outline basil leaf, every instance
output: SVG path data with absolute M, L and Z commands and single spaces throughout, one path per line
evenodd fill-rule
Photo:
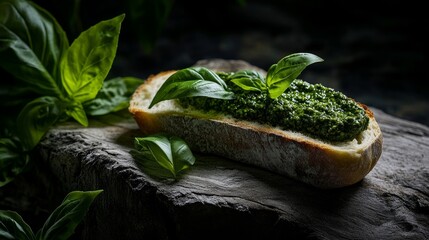
M 136 161 L 136 163 L 140 169 L 141 169 L 147 174 L 151 176 L 153 176 L 164 179 L 174 178 L 174 177 L 171 172 L 171 171 L 163 167 L 149 154 L 149 156 L 143 152 L 138 151 L 134 149 L 130 151 L 130 153 L 134 158 Z
M 58 98 L 54 97 L 44 96 L 46 97 L 41 97 L 34 100 L 29 103 L 23 108 L 18 116 L 17 123 L 18 127 L 17 131 L 21 141 L 23 145 L 24 150 L 29 150 L 33 149 L 44 135 L 49 129 L 53 125 L 57 122 L 60 116 L 63 112 L 63 104 Z
M 88 119 L 86 115 L 86 113 L 82 104 L 82 103 L 74 101 L 75 102 L 70 102 L 66 109 L 66 114 L 69 116 L 73 117 L 77 122 L 86 127 L 88 126 Z
M 324 60 L 314 54 L 306 53 L 295 53 L 287 56 L 281 59 L 278 63 L 271 66 L 268 71 L 266 79 L 266 83 L 268 88 L 270 98 L 274 99 L 281 95 L 289 86 L 292 81 L 297 78 L 304 69 L 309 65 L 314 63 L 323 61 Z
M 229 80 L 244 90 L 249 91 L 258 91 L 260 92 L 266 90 L 266 85 L 264 77 L 261 76 L 258 72 L 250 70 L 244 70 L 235 73 L 228 77 Z
M 171 141 L 171 146 L 173 157 L 173 161 L 176 173 L 176 174 L 181 171 L 187 168 L 195 163 L 195 158 L 191 150 L 184 140 L 180 138 L 175 136 L 171 136 L 169 139 L 170 143 Z
M 178 174 L 182 171 L 195 163 L 195 158 L 187 144 L 180 138 L 163 134 L 155 134 L 140 138 L 135 138 L 135 149 L 138 150 L 132 152 L 134 156 L 145 171 L 156 176 L 165 178 L 172 177 L 177 178 Z M 169 174 L 164 171 L 168 170 Z
M 224 80 L 217 75 L 217 74 L 210 70 L 206 68 L 200 67 L 193 67 L 192 69 L 197 73 L 202 76 L 203 79 L 217 83 L 226 89 L 227 87 L 227 85 Z
M 234 93 L 229 90 L 225 82 L 215 73 L 205 68 L 187 68 L 178 71 L 169 77 L 159 89 L 150 104 L 149 108 L 162 101 L 166 100 L 190 97 L 202 96 L 205 97 L 221 99 L 234 99 Z
M 69 46 L 66 34 L 54 18 L 46 11 L 30 1 L 18 0 L 4 0 L 0 2 L 0 65 L 14 76 L 28 84 L 34 92 L 43 95 L 52 95 L 60 97 L 62 94 L 60 87 L 60 82 L 56 82 L 60 59 L 62 55 Z
M 142 138 L 135 138 L 135 148 L 141 152 L 144 157 L 150 160 L 155 161 L 161 166 L 170 171 L 175 177 L 175 172 L 173 164 L 173 157 L 171 149 L 171 145 L 167 137 L 160 135 L 152 135 Z
M 0 138 L 0 187 L 1 187 L 12 181 L 15 177 L 21 173 L 27 165 L 29 161 L 29 157 L 23 150 L 18 141 L 11 138 Z
M 104 80 L 109 72 L 116 54 L 121 24 L 126 15 L 122 14 L 110 20 L 102 21 L 83 32 L 79 36 L 72 44 L 68 50 L 65 56 L 61 61 L 61 71 L 62 83 L 68 95 L 76 101 L 80 102 L 84 102 L 95 98 L 102 85 Z
M 142 79 L 131 77 L 120 77 L 105 81 L 104 80 L 103 86 L 98 93 L 95 99 L 85 102 L 84 105 L 85 112 L 89 115 L 95 116 L 100 115 L 107 114 L 113 112 L 119 111 L 128 107 L 129 103 L 130 97 L 134 91 L 139 85 L 143 83 Z
M 19 214 L 13 211 L 0 210 L 0 239 L 9 240 L 36 240 L 35 236 L 29 225 L 25 222 Z
M 66 196 L 61 205 L 56 208 L 51 214 L 46 221 L 41 229 L 37 233 L 36 238 L 42 240 L 48 240 L 52 239 L 61 240 L 66 240 L 73 234 L 75 229 L 79 223 L 83 220 L 90 206 L 94 200 L 103 190 L 97 190 L 95 191 L 75 191 L 71 192 Z

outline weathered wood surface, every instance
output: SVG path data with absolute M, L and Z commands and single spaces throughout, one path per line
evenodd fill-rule
M 91 121 L 89 127 L 83 128 L 75 124 L 62 125 L 50 131 L 40 145 L 40 153 L 63 185 L 65 191 L 103 189 L 104 191 L 94 203 L 82 227 L 83 239 L 195 239 L 220 238 L 226 236 L 238 236 L 253 239 L 297 239 L 429 239 L 429 127 L 399 119 L 373 109 L 384 135 L 383 154 L 374 169 L 359 183 L 349 187 L 332 190 L 320 190 L 270 172 L 214 156 L 198 155 L 196 164 L 177 182 L 152 178 L 137 166 L 129 152 L 132 148 L 134 137 L 141 135 L 133 119 L 126 114 L 107 116 Z
M 374 169 L 359 183 L 349 187 L 332 190 L 321 190 L 267 171 L 215 156 L 197 155 L 197 163 L 178 181 L 164 180 L 152 178 L 137 165 L 130 153 L 133 148 L 134 137 L 142 135 L 130 114 L 104 116 L 90 122 L 90 127 L 83 128 L 76 124 L 62 125 L 50 131 L 39 146 L 42 157 L 64 187 L 64 191 L 104 189 L 103 193 L 96 199 L 82 227 L 81 239 L 222 239 L 234 237 L 243 239 L 429 239 L 429 127 L 393 117 L 377 109 L 373 109 L 376 118 L 380 124 L 384 138 L 383 153 Z M 242 61 L 219 60 L 199 61 L 197 65 L 219 70 L 228 71 L 251 67 L 263 71 Z

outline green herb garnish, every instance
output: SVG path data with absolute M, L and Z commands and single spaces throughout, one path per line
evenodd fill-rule
M 292 81 L 298 77 L 307 66 L 314 63 L 324 61 L 319 57 L 310 53 L 297 53 L 286 56 L 277 63 L 271 66 L 268 71 L 265 79 L 255 74 L 248 73 L 248 71 L 243 72 L 238 72 L 230 77 L 232 82 L 233 82 L 244 90 L 251 90 L 268 91 L 270 98 L 274 99 L 280 96 L 289 86 Z
M 155 134 L 144 137 L 136 138 L 134 143 L 136 151 L 133 151 L 133 154 L 141 165 L 147 172 L 156 176 L 166 178 L 170 177 L 177 178 L 179 173 L 193 165 L 195 162 L 195 157 L 185 141 L 178 137 L 164 134 Z
M 39 240 L 46 240 L 59 239 L 64 240 L 69 238 L 73 233 L 78 224 L 83 220 L 93 201 L 103 190 L 98 190 L 94 191 L 74 191 L 69 193 L 64 199 L 60 206 L 55 209 L 48 218 L 41 229 L 35 234 L 30 227 L 17 212 L 11 211 L 0 210 L 0 239 Z
M 167 79 L 158 91 L 150 104 L 149 109 L 157 103 L 165 100 L 199 96 L 220 99 L 233 99 L 233 93 L 228 88 L 225 82 L 214 72 L 205 68 L 200 67 L 198 68 L 187 68 L 176 72 Z
M 215 73 L 205 68 L 200 67 L 198 68 L 188 68 L 178 71 L 168 78 L 157 92 L 149 106 L 150 108 L 157 103 L 165 100 L 186 98 L 191 97 L 204 97 L 228 100 L 235 99 L 234 93 L 228 87 L 224 80 Z M 248 70 L 239 71 L 226 78 L 241 88 L 246 91 L 257 91 L 262 92 L 267 91 L 271 99 L 279 97 L 289 86 L 292 81 L 297 78 L 304 69 L 309 65 L 314 63 L 324 61 L 320 57 L 309 53 L 296 53 L 283 58 L 277 63 L 272 65 L 269 69 L 266 78 L 256 71 Z

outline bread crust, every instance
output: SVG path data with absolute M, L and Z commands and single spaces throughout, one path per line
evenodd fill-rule
M 253 122 L 245 121 L 222 115 L 208 115 L 196 110 L 184 109 L 173 101 L 165 101 L 157 104 L 152 109 L 148 109 L 149 104 L 161 84 L 176 71 L 166 71 L 149 77 L 141 86 L 137 88 L 131 99 L 129 109 L 141 131 L 145 134 L 164 132 L 178 136 L 185 140 L 193 151 L 218 155 L 233 160 L 259 167 L 309 184 L 316 187 L 325 189 L 342 187 L 351 185 L 360 181 L 373 169 L 382 153 L 382 134 L 371 110 L 365 104 L 360 104 L 365 110 L 369 118 L 369 126 L 358 138 L 348 142 L 338 143 L 332 143 L 324 142 L 296 132 L 288 131 Z

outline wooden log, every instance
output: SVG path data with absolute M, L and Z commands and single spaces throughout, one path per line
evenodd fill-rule
M 384 138 L 382 155 L 374 169 L 360 182 L 352 186 L 330 190 L 321 190 L 271 172 L 215 156 L 197 154 L 197 163 L 177 181 L 153 178 L 137 165 L 130 152 L 133 148 L 134 137 L 143 136 L 128 112 L 100 117 L 90 121 L 89 127 L 85 128 L 73 123 L 63 124 L 51 130 L 39 145 L 39 150 L 44 160 L 63 187 L 64 191 L 104 189 L 103 193 L 95 200 L 81 228 L 79 239 L 220 239 L 235 237 L 244 239 L 429 239 L 429 128 L 423 125 L 393 117 L 377 109 L 372 108 L 382 130 Z

